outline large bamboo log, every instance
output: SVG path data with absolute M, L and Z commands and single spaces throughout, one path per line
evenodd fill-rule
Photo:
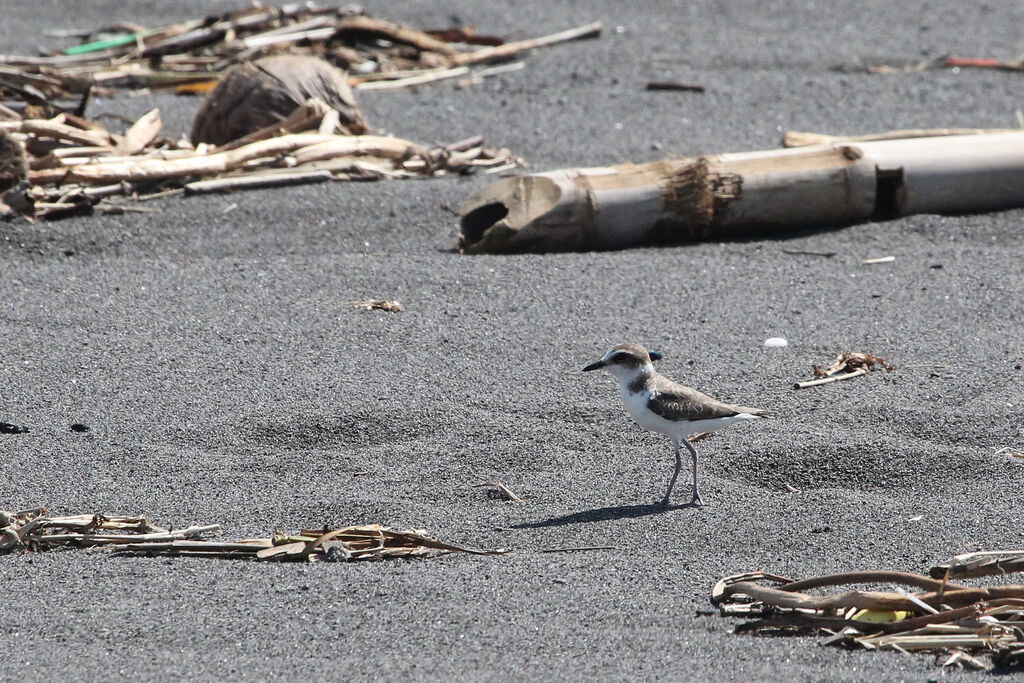
M 790 149 L 725 154 L 601 168 L 567 169 L 500 180 L 469 195 L 461 207 L 460 250 L 466 253 L 537 252 L 620 248 L 646 244 L 788 230 L 804 226 L 841 226 L 873 219 L 881 220 L 919 213 L 973 213 L 1024 206 L 1024 132 L 826 144 Z

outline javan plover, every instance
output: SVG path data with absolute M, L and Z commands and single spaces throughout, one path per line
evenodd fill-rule
M 646 429 L 664 434 L 670 438 L 674 447 L 676 463 L 674 472 L 662 502 L 666 507 L 682 466 L 680 454 L 680 442 L 689 449 L 692 459 L 693 493 L 691 505 L 703 505 L 698 489 L 697 470 L 698 454 L 686 437 L 691 434 L 718 430 L 741 420 L 767 417 L 762 410 L 738 405 L 723 403 L 689 387 L 673 382 L 656 372 L 652 364 L 652 355 L 643 346 L 633 343 L 615 345 L 605 353 L 602 359 L 583 368 L 584 372 L 605 368 L 619 380 L 622 398 L 627 410 L 636 422 Z

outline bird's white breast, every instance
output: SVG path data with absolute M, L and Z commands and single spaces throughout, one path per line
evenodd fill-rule
M 627 411 L 634 420 L 642 426 L 647 429 L 668 434 L 672 423 L 649 410 L 647 404 L 651 396 L 651 392 L 645 388 L 635 392 L 631 391 L 628 383 L 622 383 L 621 388 L 622 398 Z

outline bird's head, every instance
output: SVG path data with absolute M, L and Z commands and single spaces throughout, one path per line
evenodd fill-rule
M 620 380 L 630 379 L 638 375 L 653 372 L 652 360 L 661 359 L 661 354 L 654 352 L 648 352 L 643 346 L 633 343 L 625 343 L 611 347 L 600 360 L 583 368 L 584 372 L 605 368 Z

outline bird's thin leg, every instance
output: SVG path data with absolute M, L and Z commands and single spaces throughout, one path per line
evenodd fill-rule
M 675 469 L 666 493 L 662 501 L 663 506 L 668 507 L 670 496 L 682 467 L 682 464 L 679 447 L 679 439 L 673 439 L 675 458 Z
M 698 474 L 697 470 L 698 466 L 698 456 L 696 450 L 688 440 L 684 438 L 683 441 L 691 453 L 692 463 L 693 498 L 690 505 L 703 506 L 703 503 L 700 497 L 698 487 Z

